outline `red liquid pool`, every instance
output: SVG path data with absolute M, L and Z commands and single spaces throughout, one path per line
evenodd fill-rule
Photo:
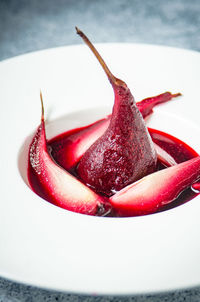
M 76 168 L 80 159 L 79 156 L 74 157 L 73 150 L 77 151 L 75 146 L 80 142 L 78 138 L 82 135 L 86 135 L 89 129 L 97 124 L 95 123 L 92 125 L 88 125 L 88 126 L 75 129 L 65 132 L 55 137 L 48 142 L 49 153 L 50 153 L 54 161 L 73 175 L 78 178 L 79 178 L 76 172 Z M 179 163 L 183 162 L 199 155 L 189 146 L 180 140 L 166 133 L 153 129 L 149 129 L 149 131 L 153 141 L 173 157 L 176 162 Z M 197 194 L 190 187 L 183 192 L 179 196 L 176 200 L 167 205 L 163 207 L 160 211 L 166 210 L 182 204 L 194 198 Z M 43 198 L 50 202 L 52 201 L 47 198 L 45 190 L 41 186 L 33 170 L 29 164 L 28 172 L 28 176 L 31 186 L 36 193 Z M 107 212 L 104 208 L 103 213 L 108 212 L 107 217 L 108 216 L 117 216 L 117 215 L 112 208 L 110 211 L 110 207 L 108 203 L 108 210 Z M 162 163 L 158 161 L 158 170 L 166 168 Z M 101 209 L 99 209 L 99 213 L 96 215 L 101 215 Z M 105 200 L 108 200 L 107 196 L 104 196 Z

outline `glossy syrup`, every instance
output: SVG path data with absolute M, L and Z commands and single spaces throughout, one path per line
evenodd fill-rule
M 66 169 L 67 165 L 67 171 L 79 179 L 76 170 L 78 163 L 73 164 L 73 148 L 77 141 L 77 137 L 82 133 L 86 133 L 88 129 L 92 125 L 87 125 L 89 126 L 74 129 L 63 133 L 53 138 L 47 142 L 48 144 L 49 152 L 55 162 Z M 181 163 L 194 157 L 199 156 L 192 148 L 182 141 L 173 136 L 155 129 L 150 128 L 149 131 L 153 141 L 172 156 L 177 163 Z M 189 188 L 182 192 L 176 200 L 165 206 L 159 211 L 167 210 L 180 205 L 194 198 L 198 194 Z M 40 196 L 50 202 L 45 194 L 32 170 L 33 169 L 28 169 L 29 178 L 31 181 L 31 185 L 34 191 Z M 158 170 L 167 168 L 160 162 L 158 162 Z M 115 211 L 111 211 L 108 216 L 116 216 Z M 69 157 L 66 162 L 66 151 Z

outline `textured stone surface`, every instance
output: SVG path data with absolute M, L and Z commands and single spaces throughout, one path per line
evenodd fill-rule
M 83 0 L 79 1 L 71 0 L 58 0 L 54 1 L 50 0 L 34 0 L 30 1 L 24 0 L 0 0 L 0 60 L 28 52 L 47 48 L 80 43 L 80 41 L 75 34 L 74 26 L 76 25 L 83 29 L 90 36 L 94 42 L 130 42 L 159 44 L 191 49 L 200 51 L 200 0 L 170 0 L 166 1 L 158 0 L 114 0 L 110 1 L 106 0 Z M 0 302 L 54 302 L 58 301 L 77 302 L 81 301 L 88 302 L 162 302 L 195 302 L 200 301 L 200 287 L 194 289 L 154 295 L 147 295 L 135 297 L 97 297 L 74 295 L 49 291 L 19 284 L 0 278 Z
M 0 0 L 0 60 L 24 53 L 41 49 L 70 44 L 76 44 L 81 42 L 75 34 L 74 27 L 76 25 L 82 28 L 92 38 L 94 42 L 135 42 L 167 45 L 198 50 L 200 50 L 200 38 L 199 34 L 200 24 L 200 4 L 199 0 L 170 0 L 166 1 L 158 0 L 148 0 L 144 1 L 136 0 L 115 0 L 111 1 L 103 0 L 99 1 L 95 0 L 83 0 L 79 1 L 69 0 L 43 1 L 35 0 L 30 1 L 22 0 Z
M 57 292 L 40 289 L 25 285 L 19 284 L 0 278 L 0 302 L 200 302 L 200 287 L 192 290 L 177 291 L 169 293 L 165 293 L 153 295 L 142 295 L 133 297 L 131 296 L 124 297 L 104 296 L 96 296 L 96 297 L 71 294 Z

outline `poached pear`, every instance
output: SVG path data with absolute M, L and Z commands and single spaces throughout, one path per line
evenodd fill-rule
M 157 158 L 155 149 L 153 143 L 149 134 L 143 118 L 138 108 L 131 92 L 125 82 L 117 78 L 113 75 L 96 49 L 88 39 L 83 32 L 76 28 L 77 32 L 92 51 L 100 63 L 106 74 L 114 90 L 115 99 L 109 126 L 102 136 L 96 141 L 92 145 L 85 153 L 81 159 L 77 168 L 78 175 L 85 183 L 92 187 L 97 191 L 109 196 L 131 183 L 155 171 L 157 166 Z

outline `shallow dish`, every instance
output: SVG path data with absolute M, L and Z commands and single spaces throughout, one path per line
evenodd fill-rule
M 0 95 L 1 109 L 0 113 L 1 141 L 0 156 L 1 160 L 0 181 L 1 185 L 0 214 L 0 238 L 1 242 L 0 259 L 0 276 L 40 287 L 71 292 L 93 294 L 112 294 L 116 295 L 158 292 L 200 285 L 200 264 L 199 260 L 200 246 L 199 236 L 200 224 L 200 196 L 183 205 L 161 213 L 141 217 L 123 218 L 103 218 L 77 214 L 59 208 L 43 200 L 32 192 L 26 183 L 26 155 L 27 139 L 40 123 L 40 111 L 39 88 L 43 93 L 47 123 L 47 138 L 51 137 L 59 132 L 90 123 L 110 112 L 113 102 L 113 93 L 105 75 L 86 46 L 80 45 L 41 51 L 17 57 L 0 63 L 0 80 L 1 84 Z M 174 93 L 181 92 L 183 97 L 155 108 L 153 115 L 148 119 L 148 126 L 167 132 L 186 142 L 199 153 L 200 124 L 199 120 L 200 104 L 199 80 L 200 76 L 200 53 L 167 47 L 131 44 L 99 44 L 98 48 L 114 75 L 124 80 L 131 89 L 136 101 L 169 90 Z

